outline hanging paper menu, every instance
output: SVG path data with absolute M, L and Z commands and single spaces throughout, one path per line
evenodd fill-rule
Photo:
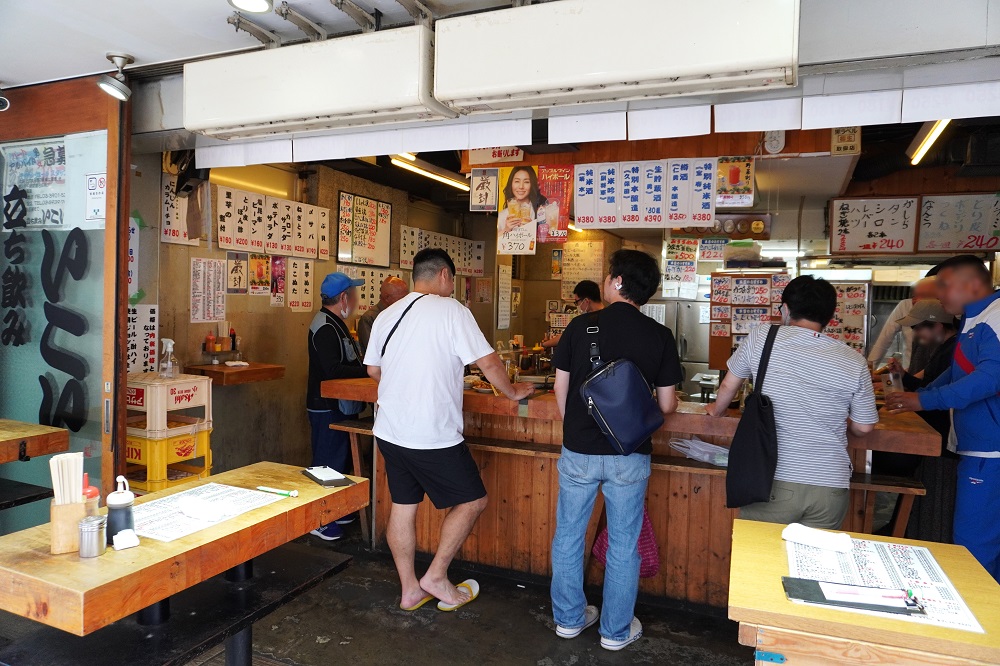
M 295 203 L 293 209 L 293 256 L 306 257 L 307 255 L 306 247 L 307 227 L 307 206 L 300 203 Z
M 198 245 L 198 239 L 189 237 L 187 225 L 187 198 L 176 196 L 176 176 L 163 173 L 161 179 L 161 242 L 167 243 L 191 245 Z
M 330 258 L 330 210 L 322 207 L 314 207 L 316 221 L 317 223 L 317 258 L 324 261 Z
M 250 240 L 251 210 L 251 193 L 240 190 L 233 190 L 233 194 L 236 201 L 236 214 L 234 218 L 233 232 L 234 248 L 245 251 L 249 248 Z
M 641 163 L 640 190 L 641 188 L 640 213 L 642 226 L 662 227 L 664 220 L 664 198 L 666 182 L 666 161 L 651 161 Z
M 278 220 L 280 224 L 279 253 L 287 256 L 293 254 L 294 248 L 293 238 L 294 232 L 294 202 L 288 201 L 283 199 L 279 201 L 279 213 Z
M 597 165 L 596 173 L 597 183 L 597 202 L 596 207 L 598 228 L 614 228 L 619 226 L 620 220 L 619 216 L 621 188 L 619 163 L 605 163 Z
M 304 242 L 305 240 L 305 257 L 313 259 L 317 258 L 317 235 L 318 237 L 317 207 L 313 206 L 306 206 Z
M 718 163 L 717 158 L 700 158 L 693 161 L 693 179 L 691 215 L 691 223 L 687 226 L 702 227 L 711 227 L 714 223 L 716 203 L 716 182 Z
M 604 241 L 578 241 L 565 243 L 563 257 L 563 268 L 561 288 L 561 300 L 572 300 L 573 289 L 581 280 L 591 280 L 601 284 L 604 271 L 603 261 L 604 249 Z
M 641 208 L 642 204 L 642 192 L 641 183 L 643 170 L 641 162 L 624 162 L 620 164 L 621 180 L 620 228 L 635 228 L 641 226 L 642 214 Z
M 834 317 L 824 329 L 823 333 L 832 338 L 843 342 L 863 355 L 867 344 L 869 301 L 869 282 L 840 282 L 832 284 L 837 292 L 837 299 Z
M 668 179 L 667 219 L 669 227 L 674 228 L 688 227 L 691 223 L 691 210 L 693 193 L 692 160 L 684 159 L 672 159 L 667 161 Z
M 745 274 L 713 273 L 711 277 L 709 353 L 709 367 L 713 369 L 725 369 L 728 359 L 754 326 L 780 321 L 780 315 L 777 307 L 780 303 L 781 295 L 790 278 L 787 273 L 767 274 Z
M 596 223 L 596 212 L 595 165 L 584 164 L 575 166 L 574 185 L 574 213 L 576 226 L 580 228 L 592 228 Z
M 236 191 L 230 188 L 218 186 L 217 224 L 216 235 L 218 247 L 222 249 L 235 249 L 235 229 L 237 210 Z
M 831 201 L 831 253 L 841 253 L 910 253 L 915 252 L 919 205 L 916 196 L 879 199 L 835 199 Z
M 249 247 L 252 252 L 263 252 L 266 233 L 266 226 L 264 216 L 265 197 L 261 195 L 250 193 L 250 216 Z
M 264 243 L 265 251 L 269 254 L 278 254 L 281 235 L 280 208 L 280 200 L 274 197 L 266 196 L 264 205 L 265 211 L 265 228 Z
M 390 260 L 391 204 L 342 191 L 339 198 L 338 223 L 338 244 L 337 257 L 340 262 L 389 267 Z

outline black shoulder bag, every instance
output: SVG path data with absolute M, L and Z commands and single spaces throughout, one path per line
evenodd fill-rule
M 754 381 L 754 390 L 745 400 L 744 410 L 730 447 L 726 484 L 727 508 L 739 508 L 758 502 L 768 502 L 770 498 L 777 462 L 777 436 L 772 402 L 762 391 L 770 356 L 779 327 L 773 324 L 768 332 Z
M 617 453 L 628 456 L 638 448 L 664 424 L 664 418 L 652 389 L 635 363 L 625 358 L 605 363 L 601 359 L 598 341 L 598 318 L 595 312 L 586 331 L 590 338 L 590 358 L 592 369 L 580 387 L 580 394 L 599 428 Z
M 427 295 L 423 294 L 412 301 L 405 309 L 390 331 L 385 340 L 381 350 L 381 357 L 384 357 L 387 346 L 390 340 L 396 331 L 401 322 L 406 315 L 415 304 L 418 301 Z

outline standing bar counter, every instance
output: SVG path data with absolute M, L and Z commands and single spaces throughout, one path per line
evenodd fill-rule
M 465 437 L 481 473 L 491 501 L 457 557 L 463 561 L 541 576 L 550 576 L 550 546 L 554 530 L 558 482 L 556 464 L 562 440 L 562 424 L 554 394 L 538 394 L 520 403 L 487 394 L 464 391 Z M 660 550 L 661 569 L 657 577 L 641 580 L 642 593 L 725 608 L 728 597 L 732 525 L 738 511 L 725 508 L 725 469 L 685 458 L 668 447 L 670 438 L 696 436 L 707 442 L 728 446 L 739 421 L 738 410 L 716 419 L 704 413 L 704 404 L 683 402 L 653 437 L 652 473 L 648 484 L 647 505 Z M 915 414 L 882 414 L 874 431 L 865 438 L 849 438 L 850 453 L 856 470 L 864 470 L 867 451 L 874 450 L 934 456 L 940 455 L 940 435 Z M 843 528 L 856 532 L 870 532 L 875 491 L 884 487 L 867 475 L 857 472 L 852 480 L 851 507 Z M 321 385 L 324 397 L 374 402 L 378 393 L 376 383 L 370 379 L 328 380 Z M 374 544 L 386 550 L 385 533 L 390 501 L 380 456 L 375 459 Z M 417 548 L 426 553 L 434 551 L 444 513 L 425 500 L 417 513 Z M 593 543 L 603 506 L 600 493 L 588 533 L 588 544 Z M 602 581 L 601 565 L 590 561 L 587 574 L 589 583 Z

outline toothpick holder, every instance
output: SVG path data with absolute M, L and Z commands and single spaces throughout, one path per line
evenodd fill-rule
M 54 500 L 50 505 L 50 552 L 55 555 L 75 552 L 79 551 L 79 521 L 89 515 L 95 515 L 98 511 L 98 501 L 97 498 L 83 502 L 64 504 L 55 504 Z

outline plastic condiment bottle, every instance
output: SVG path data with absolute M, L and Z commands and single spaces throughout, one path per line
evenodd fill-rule
M 116 476 L 117 490 L 108 494 L 106 501 L 108 509 L 107 536 L 106 540 L 109 546 L 113 543 L 113 536 L 126 529 L 134 529 L 133 507 L 135 496 L 129 489 L 128 482 L 124 475 Z
M 85 512 L 88 517 L 97 514 L 100 497 L 100 489 L 89 484 L 89 473 L 84 473 L 83 478 L 83 493 L 85 504 Z
M 174 346 L 174 340 L 162 337 L 163 349 L 159 369 L 159 377 L 164 378 L 174 378 L 178 377 L 181 371 L 179 362 L 173 352 Z

